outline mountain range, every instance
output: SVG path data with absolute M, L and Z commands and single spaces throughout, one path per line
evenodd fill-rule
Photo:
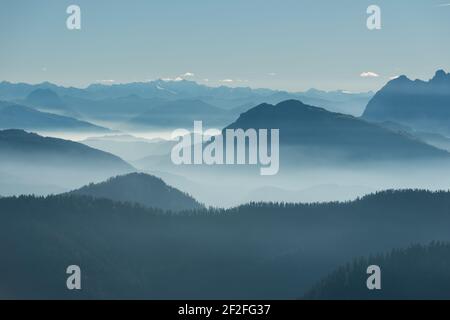
M 0 129 L 21 129 L 31 131 L 50 131 L 73 132 L 107 133 L 112 131 L 106 128 L 92 124 L 88 122 L 78 120 L 74 118 L 63 116 L 48 112 L 42 112 L 30 107 L 25 106 L 9 102 L 4 102 L 0 101 Z
M 284 91 L 265 89 L 254 89 L 246 87 L 233 88 L 224 86 L 218 87 L 210 87 L 186 80 L 176 81 L 155 80 L 147 82 L 109 85 L 94 84 L 82 89 L 61 87 L 47 82 L 34 85 L 22 83 L 15 84 L 4 81 L 0 83 L 0 99 L 26 103 L 27 99 L 31 105 L 46 105 L 60 112 L 65 108 L 66 115 L 73 116 L 77 113 L 87 119 L 92 118 L 115 119 L 119 118 L 125 119 L 142 114 L 154 107 L 172 101 L 199 100 L 212 106 L 226 110 L 245 111 L 253 106 L 264 102 L 271 103 L 277 103 L 289 99 L 299 99 L 307 103 L 322 106 L 330 110 L 356 115 L 361 115 L 369 99 L 373 96 L 373 92 L 361 93 L 352 93 L 344 91 L 336 91 L 328 92 L 317 90 L 292 93 Z
M 158 170 L 176 174 L 203 185 L 214 184 L 219 181 L 220 193 L 231 199 L 244 199 L 245 193 L 249 193 L 253 199 L 262 199 L 254 191 L 265 185 L 275 184 L 277 190 L 303 190 L 329 185 L 339 185 L 333 190 L 322 187 L 318 189 L 322 199 L 348 199 L 360 194 L 352 186 L 356 185 L 361 186 L 361 190 L 378 190 L 394 184 L 404 187 L 421 186 L 429 185 L 439 174 L 433 168 L 446 168 L 450 166 L 450 154 L 437 143 L 431 145 L 423 138 L 401 130 L 395 130 L 382 124 L 374 123 L 353 116 L 330 112 L 325 109 L 308 105 L 296 100 L 289 100 L 275 105 L 261 104 L 240 115 L 236 121 L 225 127 L 223 132 L 228 129 L 279 129 L 280 138 L 279 171 L 272 182 L 257 180 L 259 165 L 227 166 L 189 165 L 177 166 L 172 163 L 169 150 L 166 154 L 153 154 L 132 162 L 135 167 L 147 172 Z M 187 189 L 204 203 L 212 204 L 229 205 L 207 193 L 207 198 L 198 194 L 205 194 L 204 190 L 195 186 Z M 295 195 L 267 196 L 268 199 L 319 199 L 309 196 L 302 198 L 299 191 Z M 427 175 L 427 179 L 415 178 L 408 173 L 414 169 L 419 177 L 421 173 Z M 209 202 L 204 198 L 215 199 L 214 203 Z M 446 184 L 443 180 L 439 186 Z
M 177 127 L 191 128 L 194 120 L 206 120 L 212 126 L 234 129 L 280 129 L 280 171 L 286 170 L 290 173 L 313 167 L 352 170 L 374 164 L 378 166 L 388 163 L 404 166 L 423 161 L 441 160 L 447 163 L 449 159 L 446 136 L 432 131 L 402 130 L 406 125 L 389 120 L 382 122 L 332 111 L 304 102 L 308 100 L 346 103 L 351 99 L 370 99 L 371 93 L 352 94 L 344 91 L 326 92 L 314 90 L 296 94 L 275 90 L 223 87 L 211 88 L 188 81 L 159 81 L 108 86 L 102 85 L 93 85 L 83 89 L 61 87 L 48 83 L 35 85 L 0 83 L 0 95 L 15 101 L 0 104 L 0 125 L 4 121 L 5 129 L 13 127 L 38 132 L 48 128 L 65 132 L 97 130 L 100 134 L 105 128 L 89 123 L 85 119 L 110 120 L 118 126 L 132 130 L 140 127 L 146 131 L 161 125 L 162 129 Z M 252 173 L 253 167 L 212 167 L 209 171 L 213 176 L 197 177 L 193 171 L 201 168 L 183 167 L 175 168 L 170 159 L 170 153 L 175 141 L 144 141 L 132 137 L 120 139 L 128 134 L 118 133 L 113 136 L 93 137 L 82 142 L 89 147 L 102 150 L 130 161 L 141 170 L 175 173 L 197 183 L 201 180 L 204 187 L 222 171 L 226 174 L 220 177 L 232 179 L 236 175 L 227 175 L 231 171 Z M 128 170 L 110 170 L 97 165 L 98 161 L 88 170 L 81 170 L 83 179 L 79 179 L 74 172 L 66 173 L 76 178 L 76 182 L 62 186 L 54 179 L 49 182 L 65 189 L 77 187 L 92 182 L 98 182 L 115 175 L 135 171 L 131 165 L 120 159 L 128 166 Z M 333 185 L 334 181 L 324 180 L 305 185 L 298 186 L 283 182 L 276 185 L 278 190 L 306 190 L 311 187 Z M 434 93 L 445 96 L 447 74 L 438 71 L 431 83 L 442 83 L 441 88 Z M 350 184 L 338 183 L 339 189 L 359 185 L 370 190 L 377 190 L 378 186 L 358 181 Z M 305 101 L 288 99 L 278 103 L 264 103 L 254 106 L 251 101 L 261 99 L 268 101 L 278 100 L 301 95 Z M 59 155 L 38 162 L 39 166 L 49 167 Z M 255 185 L 249 185 L 244 192 L 251 193 L 262 185 L 255 181 Z M 80 120 L 59 115 L 64 112 L 74 112 Z M 235 185 L 223 186 L 225 180 L 221 180 L 222 188 L 236 189 Z M 67 157 L 67 164 L 76 164 L 75 158 Z M 87 171 L 93 172 L 93 179 L 89 181 Z M 221 102 L 231 102 L 225 109 Z M 90 162 L 85 159 L 80 159 L 79 164 Z M 296 195 L 282 198 L 298 199 Z M 65 161 L 61 160 L 60 175 Z M 402 77 L 390 82 L 401 81 Z M 18 170 L 20 178 L 24 175 Z
M 58 190 L 66 188 L 73 188 L 91 182 L 100 181 L 115 175 L 136 171 L 133 167 L 118 157 L 108 153 L 94 149 L 79 143 L 71 141 L 41 136 L 21 130 L 0 130 L 0 166 L 2 171 L 8 172 L 15 177 L 28 184 L 37 183 L 36 188 L 39 194 L 39 185 L 51 185 L 58 186 Z
M 52 160 L 48 165 L 59 163 L 62 164 L 73 164 L 79 166 L 90 163 L 101 168 L 105 168 L 112 167 L 126 170 L 132 168 L 118 157 L 112 155 L 86 146 L 82 144 L 71 141 L 47 137 L 43 137 L 36 134 L 26 132 L 22 130 L 12 130 L 4 130 L 0 131 L 0 159 L 3 160 L 15 157 L 24 161 L 33 161 L 37 164 L 40 159 L 48 158 Z
M 0 82 L 0 129 L 0 160 L 0 251 L 2 255 L 0 266 L 0 299 L 278 299 L 351 297 L 372 298 L 364 286 L 367 275 L 364 268 L 370 263 L 383 264 L 383 281 L 390 281 L 380 296 L 390 298 L 448 297 L 450 246 L 432 245 L 425 248 L 391 251 L 415 243 L 426 244 L 432 241 L 450 241 L 450 192 L 406 189 L 410 187 L 437 190 L 448 188 L 449 180 L 444 173 L 450 168 L 448 129 L 449 74 L 439 70 L 431 81 L 410 80 L 403 76 L 391 81 L 372 98 L 372 93 L 325 92 L 313 89 L 302 93 L 250 88 L 208 87 L 189 81 L 156 81 L 106 86 L 95 84 L 83 89 L 62 87 L 47 83 L 35 85 Z M 195 119 L 224 129 L 280 129 L 280 173 L 274 176 L 261 176 L 250 166 L 174 166 L 169 153 L 176 141 L 144 139 L 127 133 L 114 133 L 93 123 L 111 122 L 113 129 L 191 127 Z M 30 132 L 47 130 L 102 133 L 80 142 L 53 138 Z M 74 264 L 82 266 L 83 290 L 66 290 L 67 266 Z M 392 252 L 387 255 L 354 260 L 378 252 Z M 402 189 L 371 193 L 389 188 Z M 337 267 L 355 261 L 343 268 Z
M 17 299 L 229 299 L 296 299 L 301 297 L 321 279 L 338 267 L 358 257 L 405 247 L 413 243 L 427 244 L 434 240 L 448 241 L 450 194 L 446 192 L 431 192 L 416 190 L 383 191 L 351 202 L 339 203 L 303 204 L 252 203 L 229 209 L 203 209 L 177 214 L 168 214 L 161 210 L 103 199 L 74 195 L 39 197 L 27 196 L 0 198 L 0 251 L 3 259 L 0 265 L 0 274 L 4 275 L 0 284 L 0 298 Z M 432 283 L 439 285 L 433 271 L 439 271 L 438 275 L 448 274 L 448 249 L 441 255 L 432 250 L 429 255 L 406 255 L 403 263 L 386 264 L 386 273 L 382 268 L 382 283 L 387 295 L 396 284 L 388 280 L 392 274 L 415 274 L 404 287 L 412 289 L 409 294 L 423 298 L 422 291 L 448 294 L 448 290 L 441 291 L 439 286 L 414 286 L 433 279 Z M 82 267 L 83 290 L 67 290 L 65 269 L 75 263 Z M 362 274 L 364 286 L 368 275 L 357 265 L 350 270 L 347 284 L 352 284 Z M 369 259 L 382 264 L 384 259 Z M 448 289 L 448 282 L 444 280 L 443 285 Z M 348 288 L 348 295 L 356 292 Z
M 175 101 L 171 101 L 152 108 L 148 111 L 133 118 L 129 122 L 130 127 L 135 128 L 143 127 L 164 128 L 190 128 L 195 121 L 201 120 L 205 126 L 216 127 L 222 127 L 234 119 L 236 115 L 232 112 L 211 105 L 199 100 L 177 100 Z

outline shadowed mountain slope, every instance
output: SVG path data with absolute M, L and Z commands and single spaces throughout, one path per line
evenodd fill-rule
M 430 81 L 414 80 L 410 80 L 405 75 L 391 81 L 379 91 L 375 95 L 369 102 L 363 115 L 364 119 L 378 122 L 391 121 L 410 126 L 416 130 L 440 133 L 446 135 L 450 135 L 450 74 L 446 73 L 440 69 Z

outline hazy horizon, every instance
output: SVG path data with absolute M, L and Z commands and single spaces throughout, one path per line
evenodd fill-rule
M 326 90 L 319 87 L 310 87 L 304 90 L 298 91 L 285 89 L 266 87 L 254 87 L 250 85 L 237 85 L 235 86 L 227 84 L 219 84 L 215 85 L 210 83 L 203 83 L 200 81 L 185 79 L 168 79 L 159 78 L 155 79 L 151 79 L 142 81 L 120 82 L 109 83 L 100 81 L 96 81 L 91 83 L 87 83 L 82 85 L 69 85 L 64 83 L 64 81 L 51 81 L 45 80 L 33 82 L 23 81 L 13 81 L 6 79 L 0 79 L 0 83 L 8 83 L 16 85 L 21 84 L 31 85 L 35 86 L 49 83 L 64 88 L 73 88 L 85 90 L 91 86 L 96 85 L 108 86 L 150 83 L 157 81 L 161 81 L 169 83 L 173 83 L 185 81 L 192 82 L 205 87 L 214 88 L 226 87 L 231 88 L 249 88 L 253 90 L 268 90 L 292 93 L 304 93 L 313 90 L 323 91 L 328 93 L 335 92 L 340 92 L 350 94 L 370 93 L 374 93 L 380 89 L 370 89 L 366 91 L 352 91 L 337 87 L 336 89 Z
M 130 7 L 127 2 L 91 1 L 47 1 L 32 2 L 21 0 L 2 0 L 5 10 L 0 10 L 0 38 L 3 49 L 0 53 L 0 74 L 3 79 L 14 82 L 38 83 L 46 81 L 66 86 L 83 87 L 91 83 L 119 83 L 142 82 L 152 79 L 186 79 L 210 86 L 240 86 L 300 92 L 313 88 L 329 91 L 341 89 L 356 92 L 375 91 L 393 77 L 406 73 L 410 78 L 431 79 L 433 70 L 450 68 L 448 30 L 450 26 L 450 6 L 443 6 L 441 1 L 395 1 L 379 0 L 376 4 L 381 8 L 382 30 L 368 30 L 366 24 L 368 7 L 372 1 L 287 1 L 282 4 L 273 0 L 262 3 L 258 1 L 236 1 L 218 2 L 213 5 L 206 1 L 191 3 L 177 1 L 153 2 L 137 0 Z M 68 30 L 66 26 L 67 6 L 77 4 L 81 9 L 81 30 Z M 402 46 L 397 45 L 398 39 L 402 39 Z

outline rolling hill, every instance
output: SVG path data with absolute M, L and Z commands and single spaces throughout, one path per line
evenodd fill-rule
M 374 97 L 370 100 L 362 117 L 367 120 L 378 122 L 391 121 L 410 126 L 415 130 L 450 135 L 450 74 L 440 69 L 430 81 L 414 80 L 410 80 L 406 76 L 402 76 L 389 82 L 386 86 L 376 93 Z

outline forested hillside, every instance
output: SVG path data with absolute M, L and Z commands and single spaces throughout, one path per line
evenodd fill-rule
M 406 190 L 381 192 L 350 203 L 303 204 L 284 204 L 254 203 L 228 210 L 216 209 L 189 211 L 172 214 L 163 211 L 82 196 L 53 196 L 45 198 L 25 197 L 0 199 L 0 251 L 2 255 L 0 293 L 3 298 L 152 298 L 188 299 L 249 298 L 296 299 L 306 293 L 314 284 L 341 265 L 358 257 L 408 246 L 412 243 L 428 243 L 434 240 L 450 241 L 450 193 Z M 72 264 L 80 265 L 83 273 L 83 290 L 75 293 L 65 289 L 66 267 Z M 410 264 L 420 263 L 413 259 Z

